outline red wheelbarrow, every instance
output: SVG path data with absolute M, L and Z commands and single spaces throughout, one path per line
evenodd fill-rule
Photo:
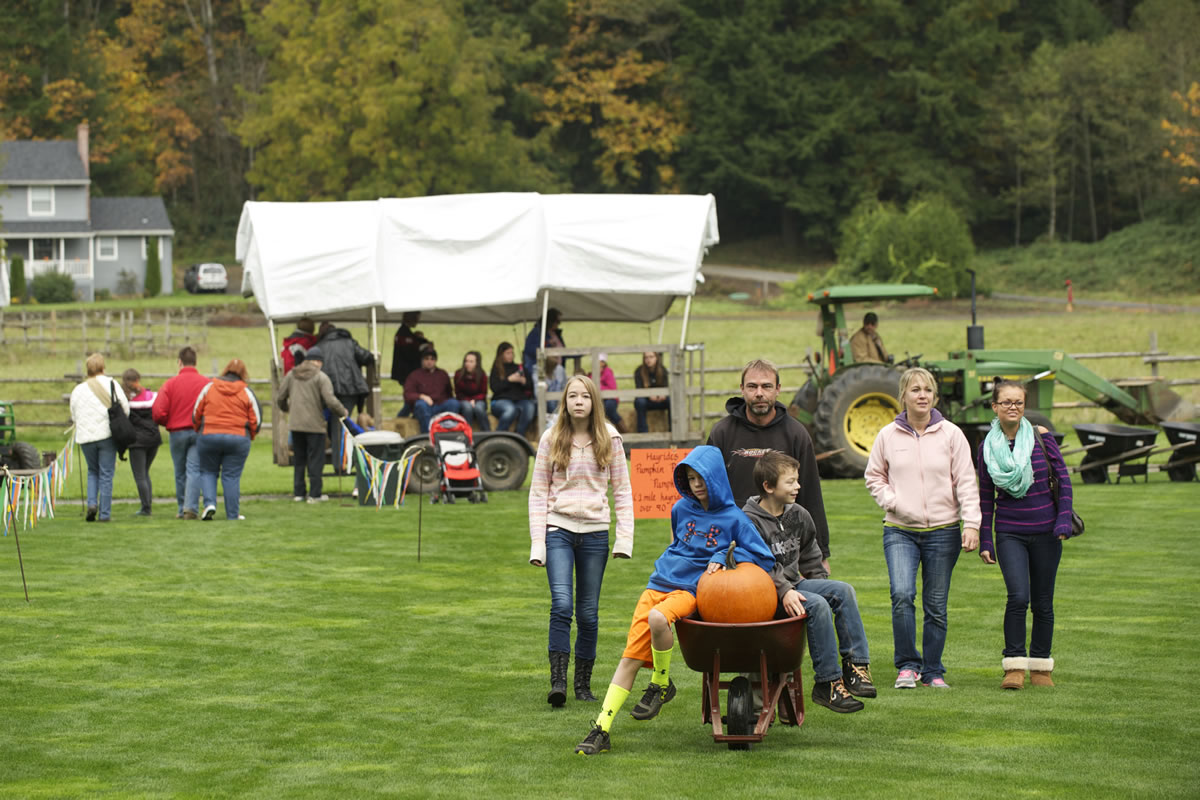
M 730 750 L 744 750 L 763 740 L 778 708 L 782 724 L 798 726 L 803 723 L 805 712 L 803 689 L 800 667 L 805 653 L 806 631 L 804 617 L 793 617 L 785 619 L 758 623 L 733 624 L 705 622 L 693 619 L 679 619 L 676 624 L 676 632 L 684 659 L 690 669 L 703 673 L 702 722 L 713 724 L 713 741 L 727 743 Z M 758 673 L 763 687 L 763 708 L 755 720 L 751 684 L 743 675 L 728 681 L 720 680 L 721 671 Z M 727 689 L 727 716 L 729 732 L 724 731 L 720 699 L 720 689 Z

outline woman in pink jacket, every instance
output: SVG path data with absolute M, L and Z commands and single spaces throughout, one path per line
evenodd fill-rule
M 902 413 L 880 431 L 873 445 L 865 473 L 866 486 L 885 513 L 883 542 L 890 580 L 895 665 L 898 671 L 895 689 L 915 688 L 918 681 L 931 688 L 948 688 L 941 659 L 947 633 L 947 605 L 951 574 L 961 550 L 974 551 L 978 546 L 981 515 L 975 472 L 967 439 L 960 429 L 941 415 L 935 408 L 938 397 L 933 376 L 923 368 L 911 368 L 901 376 L 899 386 Z M 917 569 L 922 569 L 923 653 L 916 648 L 915 598 Z
M 595 701 L 589 685 L 598 640 L 598 603 L 609 550 L 610 509 L 607 495 L 611 484 L 617 522 L 612 558 L 629 558 L 632 554 L 634 527 L 631 485 L 621 437 L 613 427 L 605 422 L 597 388 L 586 375 L 569 378 L 561 396 L 561 409 L 554 424 L 541 437 L 531 480 L 528 507 L 531 540 L 530 563 L 546 569 L 551 595 L 548 650 L 551 669 L 551 690 L 546 700 L 555 708 L 565 704 L 567 664 L 571 648 L 570 633 L 573 610 L 576 623 L 574 689 L 576 700 Z M 573 599 L 572 582 L 577 590 Z

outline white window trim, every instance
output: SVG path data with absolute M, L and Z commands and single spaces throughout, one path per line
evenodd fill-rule
M 115 236 L 97 236 L 95 242 L 96 260 L 103 261 L 114 261 L 118 259 L 119 253 L 119 238 Z M 105 240 L 111 240 L 113 245 L 113 250 L 111 255 L 104 255 L 101 243 Z
M 147 240 L 149 237 L 142 236 L 141 239 L 141 256 L 143 261 L 147 260 L 148 256 L 147 247 Z M 157 244 L 158 256 L 161 262 L 164 256 L 163 243 L 163 237 L 159 236 L 157 238 Z
M 56 194 L 54 186 L 29 186 L 27 196 L 28 214 L 32 217 L 54 216 L 56 207 Z M 34 196 L 35 190 L 44 189 L 49 191 L 49 211 L 34 210 Z

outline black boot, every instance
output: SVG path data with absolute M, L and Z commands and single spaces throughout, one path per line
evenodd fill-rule
M 551 688 L 546 701 L 554 707 L 561 707 L 565 704 L 567 683 L 567 670 L 569 654 L 565 652 L 550 651 L 549 656 L 551 668 Z
M 574 669 L 574 684 L 575 698 L 580 701 L 593 702 L 597 700 L 590 688 L 591 675 L 595 659 L 581 659 L 576 655 Z

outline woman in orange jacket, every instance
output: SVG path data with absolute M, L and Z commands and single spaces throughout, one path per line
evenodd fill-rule
M 258 400 L 247 384 L 248 372 L 244 362 L 235 358 L 228 363 L 220 376 L 208 384 L 198 396 L 193 413 L 193 424 L 199 434 L 197 445 L 199 458 L 201 492 L 204 506 L 202 520 L 212 520 L 216 511 L 217 477 L 220 473 L 227 520 L 243 519 L 239 512 L 240 496 L 240 478 L 254 438 L 261 426 L 261 408 Z

